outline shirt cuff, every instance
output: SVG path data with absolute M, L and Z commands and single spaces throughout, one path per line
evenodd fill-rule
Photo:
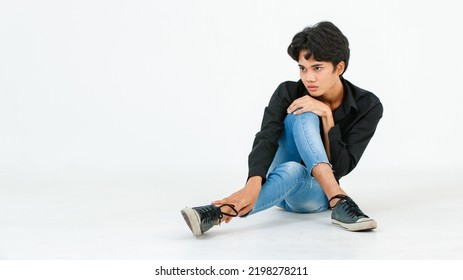
M 267 170 L 266 172 L 265 168 L 259 167 L 253 167 L 255 168 L 250 168 L 248 172 L 248 180 L 251 177 L 258 176 L 262 177 L 264 183 L 266 179 Z

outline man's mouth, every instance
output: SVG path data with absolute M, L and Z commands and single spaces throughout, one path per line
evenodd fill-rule
M 315 91 L 319 88 L 316 86 L 309 86 L 306 88 L 310 91 Z

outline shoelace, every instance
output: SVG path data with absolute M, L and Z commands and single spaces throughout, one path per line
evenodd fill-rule
M 345 201 L 346 205 L 344 209 L 349 213 L 347 214 L 353 218 L 355 218 L 361 216 L 365 216 L 356 203 L 351 199 L 346 199 Z
M 351 198 L 347 196 L 342 194 L 340 194 L 333 196 L 328 202 L 332 202 L 330 201 L 336 198 L 340 199 L 336 204 L 335 206 L 341 202 L 345 202 L 345 206 L 343 207 L 347 214 L 353 218 L 361 216 L 363 216 L 369 218 L 362 212 L 358 206 Z
M 238 212 L 234 207 L 234 205 L 228 204 L 224 204 L 220 206 L 210 205 L 208 207 L 204 207 L 197 209 L 196 209 L 201 217 L 201 220 L 205 223 L 209 223 L 214 222 L 219 219 L 219 224 L 224 216 L 227 216 L 234 217 L 238 216 Z M 224 207 L 229 207 L 236 214 L 230 214 L 220 211 Z
M 236 217 L 238 216 L 238 212 L 234 207 L 234 205 L 228 204 L 224 204 L 220 206 L 217 207 L 221 210 L 223 208 L 221 207 L 226 207 L 226 206 L 230 208 L 235 214 L 231 214 L 227 213 L 221 211 L 221 218 L 223 218 L 224 214 L 226 216 L 232 217 Z
M 223 217 L 226 216 L 232 217 L 236 217 L 238 216 L 238 212 L 234 207 L 234 205 L 228 204 L 224 204 L 220 206 L 218 206 L 218 209 L 220 209 L 219 221 L 219 225 L 220 225 Z M 230 214 L 221 211 L 222 207 L 228 207 L 236 214 Z
M 341 199 L 335 204 L 336 205 L 332 207 L 330 206 L 328 207 L 331 209 L 333 209 L 341 200 L 348 198 L 349 197 L 343 194 L 338 194 L 334 196 L 330 199 L 329 200 L 329 205 L 330 205 L 331 201 L 334 199 Z

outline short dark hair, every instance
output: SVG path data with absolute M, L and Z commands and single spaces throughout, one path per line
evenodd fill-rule
M 350 54 L 349 44 L 348 40 L 340 30 L 340 29 L 330 22 L 326 21 L 322 21 L 314 25 L 305 28 L 294 36 L 292 41 L 288 48 L 288 53 L 295 61 L 299 61 L 300 52 L 306 50 L 307 52 L 304 58 L 308 59 L 313 56 L 314 59 L 318 61 L 324 61 L 331 62 L 335 68 L 339 62 L 344 61 L 345 65 L 344 73 L 346 70 L 348 65 Z

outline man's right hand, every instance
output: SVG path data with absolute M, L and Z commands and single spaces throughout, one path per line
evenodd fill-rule
M 242 216 L 250 212 L 253 208 L 256 202 L 262 186 L 262 177 L 258 176 L 254 176 L 249 178 L 246 184 L 243 188 L 229 196 L 211 203 L 217 206 L 225 204 L 229 204 L 234 205 L 234 208 L 238 211 L 238 215 Z M 233 214 L 235 213 L 230 209 L 227 210 L 227 206 L 221 209 L 224 213 Z M 231 221 L 232 217 L 224 216 L 223 220 L 227 223 Z

